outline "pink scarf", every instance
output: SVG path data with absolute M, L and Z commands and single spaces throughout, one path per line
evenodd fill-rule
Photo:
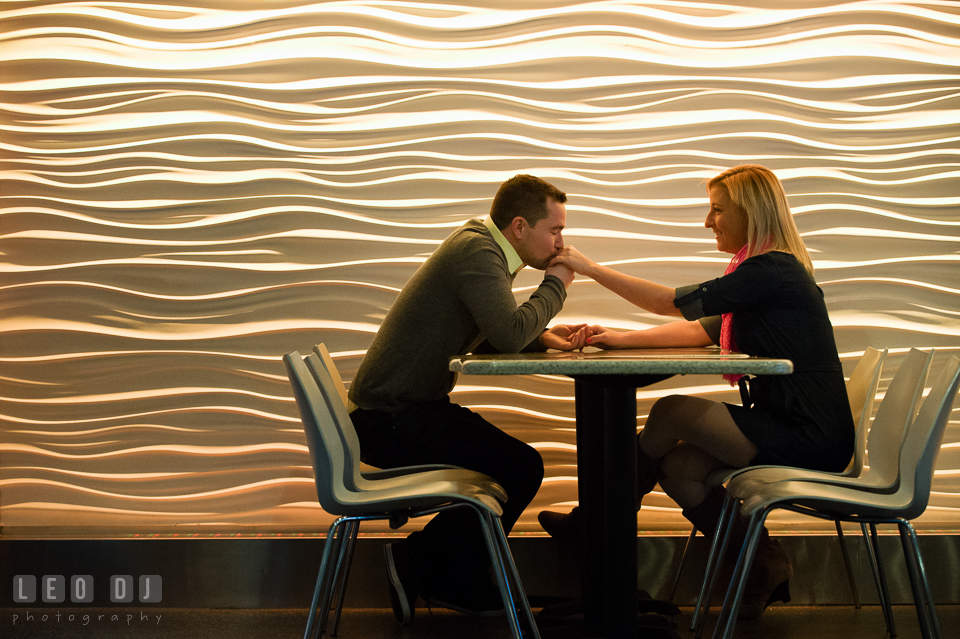
M 739 352 L 733 336 L 733 320 L 732 313 L 723 313 L 722 320 L 720 338 L 720 348 L 727 351 Z M 747 245 L 745 244 L 732 259 L 725 270 L 724 275 L 732 273 L 746 257 L 747 253 Z M 729 382 L 731 386 L 736 386 L 742 375 L 736 374 L 726 374 L 722 377 Z

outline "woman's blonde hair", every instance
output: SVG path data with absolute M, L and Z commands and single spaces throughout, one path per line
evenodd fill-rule
M 759 165 L 741 165 L 723 172 L 710 180 L 707 185 L 708 189 L 721 185 L 727 192 L 731 200 L 747 213 L 748 223 L 747 257 L 774 250 L 793 254 L 813 275 L 812 262 L 793 219 L 782 184 L 771 170 Z

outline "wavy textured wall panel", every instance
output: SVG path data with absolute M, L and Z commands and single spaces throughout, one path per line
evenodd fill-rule
M 536 173 L 569 192 L 567 242 L 625 271 L 675 286 L 719 275 L 727 260 L 706 230 L 703 180 L 737 163 L 758 162 L 774 168 L 783 181 L 827 298 L 847 373 L 866 345 L 893 348 L 883 387 L 908 347 L 960 350 L 960 14 L 955 2 L 792 2 L 656 2 L 490 1 L 469 5 L 376 1 L 171 2 L 5 2 L 0 27 L 0 254 L 0 533 L 314 532 L 330 520 L 316 504 L 306 446 L 279 356 L 325 341 L 349 381 L 396 293 L 445 235 L 468 218 L 484 215 L 498 184 L 518 172 Z M 576 500 L 572 382 L 561 377 L 463 378 L 454 396 L 542 451 L 549 476 L 518 530 L 536 531 L 536 511 Z M 577 281 L 559 320 L 636 328 L 660 323 L 590 281 Z M 955 529 L 960 521 L 960 424 L 953 420 L 938 465 L 935 493 L 921 527 Z M 673 378 L 638 394 L 639 425 L 657 396 L 680 391 L 733 400 L 719 378 Z M 686 527 L 673 502 L 655 493 L 639 522 L 649 532 Z M 527 270 L 517 281 L 517 297 L 528 295 L 540 276 Z M 796 528 L 785 514 L 778 525 Z

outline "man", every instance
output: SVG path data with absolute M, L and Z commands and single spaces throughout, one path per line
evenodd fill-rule
M 502 524 L 507 533 L 536 494 L 543 479 L 543 462 L 537 450 L 504 433 L 472 411 L 452 403 L 448 395 L 457 380 L 447 367 L 451 357 L 479 351 L 515 352 L 568 346 L 580 327 L 558 326 L 545 332 L 546 324 L 559 312 L 574 274 L 569 268 L 549 264 L 564 246 L 562 236 L 566 219 L 565 194 L 552 185 L 531 175 L 517 175 L 500 186 L 486 220 L 471 220 L 452 233 L 411 278 L 388 313 L 364 359 L 350 389 L 350 401 L 358 407 L 351 413 L 365 462 L 381 468 L 434 463 L 451 464 L 488 474 L 504 487 L 509 497 L 503 509 Z M 391 600 L 397 620 L 403 625 L 412 618 L 418 593 L 432 604 L 472 614 L 502 614 L 503 603 L 487 572 L 489 560 L 478 519 L 472 511 L 458 509 L 438 514 L 424 529 L 384 548 Z M 543 281 L 526 302 L 518 306 L 511 288 L 515 277 L 524 264 L 546 272 Z

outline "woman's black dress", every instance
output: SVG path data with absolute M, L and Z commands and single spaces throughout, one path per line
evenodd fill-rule
M 834 472 L 841 472 L 851 460 L 854 443 L 854 426 L 832 327 L 821 290 L 800 262 L 791 254 L 775 251 L 748 258 L 731 274 L 697 285 L 678 289 L 675 304 L 688 320 L 705 318 L 704 325 L 715 341 L 719 341 L 719 317 L 710 317 L 732 312 L 735 343 L 739 351 L 754 356 L 790 359 L 794 365 L 794 374 L 758 376 L 750 380 L 752 407 L 727 405 L 731 415 L 741 430 L 757 447 L 759 452 L 750 465 L 780 464 Z

